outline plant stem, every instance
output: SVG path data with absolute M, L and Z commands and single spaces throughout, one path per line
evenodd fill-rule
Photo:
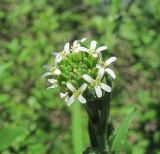
M 97 150 L 100 154 L 108 154 L 109 152 L 109 146 L 107 137 L 108 135 L 108 124 L 110 109 L 110 97 L 111 93 L 105 92 L 105 93 L 102 99 L 99 99 L 93 102 L 87 102 L 87 105 L 85 105 L 85 108 L 88 114 L 89 118 L 88 129 L 90 140 L 91 146 Z M 111 82 L 108 81 L 108 79 L 106 79 L 106 83 L 110 85 L 111 87 Z M 96 102 L 97 101 L 99 102 Z
M 97 130 L 96 128 L 99 120 L 99 116 L 98 111 L 93 108 L 91 110 L 91 106 L 90 108 L 89 104 L 85 106 L 84 106 L 87 112 L 89 118 L 88 123 L 88 131 L 90 139 L 91 146 L 95 148 L 99 148 L 98 147 L 97 137 L 96 132 L 97 134 L 96 130 Z

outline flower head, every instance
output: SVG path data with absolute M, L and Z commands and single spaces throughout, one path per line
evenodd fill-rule
M 102 79 L 104 75 L 104 70 L 103 69 L 99 69 L 98 74 L 96 78 L 97 79 L 94 79 L 90 76 L 88 74 L 84 74 L 83 77 L 87 82 L 89 82 L 92 87 L 94 87 L 95 90 L 98 97 L 102 97 L 102 90 L 100 89 L 102 89 L 108 92 L 111 92 L 111 87 L 108 85 L 104 83 L 102 83 Z
M 64 93 L 60 93 L 60 97 L 64 99 L 65 99 L 65 101 L 66 103 L 69 98 L 68 92 Z
M 43 67 L 49 71 L 45 73 L 44 73 L 42 77 L 43 78 L 48 77 L 46 76 L 56 75 L 60 75 L 61 73 L 61 71 L 55 66 L 51 67 L 51 66 L 46 65 Z
M 78 53 L 78 52 L 83 50 L 83 47 L 81 47 L 81 43 L 85 41 L 87 39 L 85 38 L 81 39 L 79 42 L 79 40 L 75 40 L 73 43 L 73 46 L 70 48 L 74 51 L 72 52 Z
M 112 57 L 110 58 L 104 62 L 100 62 L 100 64 L 97 64 L 96 67 L 105 71 L 114 79 L 116 78 L 116 76 L 113 70 L 107 67 L 116 60 L 116 57 Z
M 66 43 L 64 47 L 63 51 L 58 54 L 57 53 L 56 60 L 57 63 L 61 62 L 61 60 L 67 56 L 70 52 L 69 45 L 69 43 Z
M 46 89 L 54 88 L 58 87 L 58 81 L 55 79 L 48 79 L 48 83 L 49 82 L 53 85 L 49 87 Z
M 60 93 L 60 97 L 63 98 L 68 105 L 72 104 L 75 100 L 78 100 L 83 104 L 87 103 L 87 100 L 91 99 L 91 95 L 93 98 L 98 97 L 98 98 L 102 97 L 104 92 L 111 92 L 111 88 L 108 84 L 104 82 L 104 76 L 105 78 L 109 75 L 111 75 L 114 79 L 114 76 L 113 71 L 107 66 L 116 60 L 112 56 L 111 58 L 104 62 L 102 56 L 101 51 L 105 50 L 108 48 L 106 46 L 102 46 L 96 49 L 96 46 L 97 42 L 95 41 L 91 41 L 89 49 L 82 45 L 82 43 L 87 39 L 85 38 L 83 39 L 74 41 L 72 46 L 69 45 L 69 43 L 66 43 L 62 52 L 55 54 L 56 58 L 56 62 L 54 67 L 51 67 L 47 66 L 47 67 L 49 71 L 48 72 L 44 74 L 44 77 L 50 76 L 49 77 L 48 81 L 52 84 L 48 89 L 53 88 L 60 86 L 62 91 Z M 108 74 L 107 74 L 104 72 L 108 72 Z
M 90 48 L 89 49 L 85 48 L 84 47 L 83 51 L 86 52 L 94 57 L 96 57 L 100 56 L 101 58 L 101 51 L 103 51 L 107 49 L 107 46 L 102 46 L 96 49 L 96 46 L 97 42 L 95 41 L 91 41 Z
M 86 88 L 87 88 L 87 84 L 85 83 L 80 86 L 80 88 L 76 89 L 71 83 L 67 83 L 67 87 L 72 93 L 71 97 L 69 97 L 65 100 L 68 105 L 70 105 L 74 102 L 77 97 L 79 101 L 84 104 L 85 102 L 86 104 L 86 100 L 82 95 Z

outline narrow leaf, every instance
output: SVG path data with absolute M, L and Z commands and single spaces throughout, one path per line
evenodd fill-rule
M 128 129 L 129 126 L 136 114 L 137 110 L 138 109 L 134 108 L 121 123 L 115 131 L 114 134 L 115 135 L 112 145 L 112 151 L 115 151 L 116 153 L 117 154 L 119 153 L 122 147 L 122 146 L 124 143 L 127 135 Z

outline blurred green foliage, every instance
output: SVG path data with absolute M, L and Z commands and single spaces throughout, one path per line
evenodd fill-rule
M 147 0 L 145 1 L 135 0 L 58 0 L 1 0 L 0 3 L 0 150 L 2 154 L 53 154 L 66 154 L 75 153 L 73 148 L 75 137 L 75 132 L 72 132 L 71 126 L 79 127 L 75 123 L 76 119 L 72 117 L 72 109 L 68 107 L 58 97 L 59 89 L 46 90 L 46 81 L 41 80 L 41 76 L 44 72 L 42 68 L 43 64 L 53 64 L 55 58 L 50 56 L 52 51 L 61 51 L 65 42 L 86 37 L 91 40 L 94 39 L 98 41 L 100 45 L 108 45 L 109 49 L 106 53 L 106 58 L 112 55 L 117 56 L 118 60 L 114 68 L 117 73 L 117 79 L 113 82 L 114 87 L 111 112 L 111 117 L 116 127 L 133 105 L 139 107 L 139 112 L 133 125 L 128 137 L 128 141 L 123 148 L 123 153 L 142 154 L 160 154 L 160 55 L 160 27 L 159 29 L 160 21 L 159 13 L 160 7 L 160 0 Z M 78 124 L 79 117 L 81 117 L 82 124 L 82 136 L 84 149 L 88 145 L 87 132 L 87 122 L 86 115 L 82 110 L 81 115 L 76 115 Z M 71 119 L 75 122 L 71 125 Z M 73 133 L 74 139 L 71 138 Z

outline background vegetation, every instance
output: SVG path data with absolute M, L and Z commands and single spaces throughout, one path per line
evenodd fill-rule
M 114 67 L 117 77 L 113 85 L 114 89 L 112 99 L 111 117 L 116 127 L 133 106 L 137 106 L 139 111 L 132 125 L 122 153 L 127 154 L 160 154 L 160 56 L 160 27 L 160 18 L 159 14 L 160 8 L 160 0 L 147 0 L 143 1 L 139 0 L 55 0 L 0 0 L 0 153 L 5 154 L 64 154 L 79 153 L 89 144 L 87 133 L 87 117 L 83 109 L 77 104 L 68 108 L 63 101 L 59 99 L 58 90 L 46 90 L 47 85 L 45 81 L 41 80 L 41 76 L 44 72 L 42 66 L 45 64 L 53 64 L 55 58 L 51 56 L 51 51 L 61 51 L 65 42 L 86 37 L 90 40 L 96 39 L 100 45 L 106 45 L 110 48 L 106 53 L 106 58 L 115 55 L 118 59 Z

